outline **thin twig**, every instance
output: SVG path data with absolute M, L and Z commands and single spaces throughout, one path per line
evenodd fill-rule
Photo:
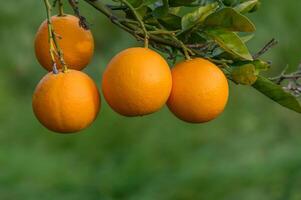
M 56 37 L 53 34 L 51 19 L 51 6 L 48 0 L 44 0 L 44 3 L 46 8 L 47 22 L 48 30 L 48 34 L 49 52 L 52 64 L 53 69 L 53 73 L 55 74 L 59 73 L 58 72 L 55 59 L 55 50 L 53 41 L 53 37 Z
M 175 35 L 172 35 L 172 38 L 176 41 L 180 43 L 185 57 L 187 60 L 190 60 L 191 58 L 189 54 L 194 55 L 193 51 L 192 51 L 188 48 L 187 48 L 183 42 L 178 39 Z
M 286 66 L 279 76 L 277 76 L 269 79 L 279 85 L 284 85 L 283 88 L 287 91 L 298 97 L 299 96 L 301 95 L 301 85 L 300 81 L 301 77 L 301 70 L 299 67 L 298 70 L 292 73 L 286 73 L 288 66 Z
M 269 50 L 273 47 L 278 44 L 278 41 L 277 40 L 273 38 L 273 39 L 268 42 L 260 51 L 253 55 L 253 58 L 254 60 L 258 58 Z
M 174 34 L 178 32 L 178 30 L 174 31 L 162 30 L 156 30 L 152 31 L 148 31 L 149 34 L 162 35 L 167 35 Z
M 76 0 L 68 0 L 68 1 L 74 12 L 75 16 L 77 16 L 79 20 L 79 23 L 80 27 L 84 28 L 85 30 L 89 30 L 89 26 L 87 21 L 85 17 L 81 15 L 78 7 L 78 1 Z

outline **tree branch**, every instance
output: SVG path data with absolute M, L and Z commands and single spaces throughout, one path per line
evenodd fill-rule
M 89 26 L 87 21 L 85 17 L 81 15 L 78 7 L 78 0 L 68 0 L 68 1 L 74 12 L 75 16 L 77 16 L 79 19 L 79 23 L 80 27 L 84 28 L 85 30 L 89 30 Z
M 288 67 L 285 67 L 284 69 L 279 76 L 277 76 L 269 79 L 279 85 L 283 85 L 284 84 L 283 88 L 287 91 L 298 97 L 299 96 L 301 96 L 301 81 L 300 83 L 301 77 L 301 64 L 300 64 L 297 71 L 292 73 L 286 73 Z
M 277 40 L 273 38 L 273 39 L 268 42 L 260 51 L 253 55 L 253 58 L 254 60 L 259 58 L 259 57 L 265 53 L 273 47 L 278 44 L 278 41 Z
M 145 35 L 145 31 L 147 31 L 150 43 L 152 43 L 164 45 L 171 47 L 178 50 L 184 54 L 186 57 L 187 55 L 188 54 L 185 55 L 185 51 L 186 51 L 192 55 L 196 54 L 197 56 L 197 52 L 191 47 L 186 46 L 188 45 L 181 43 L 183 42 L 178 39 L 177 39 L 174 32 L 165 30 L 163 29 L 159 29 L 156 27 L 145 24 L 142 22 L 144 21 L 139 22 L 132 20 L 124 18 L 119 18 L 115 16 L 112 10 L 100 0 L 85 0 L 85 1 L 103 14 L 112 21 L 112 23 L 116 25 L 132 35 L 139 40 L 143 40 L 143 38 Z M 141 23 L 143 23 L 144 25 L 145 30 L 141 27 Z M 156 47 L 156 45 L 152 46 Z M 146 29 L 147 27 L 149 30 Z M 159 36 L 162 35 L 164 36 Z

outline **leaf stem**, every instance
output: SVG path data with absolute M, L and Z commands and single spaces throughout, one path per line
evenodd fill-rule
M 126 0 L 119 0 L 123 3 L 130 9 L 136 18 L 140 25 L 144 33 L 144 42 L 145 48 L 148 48 L 149 40 L 149 36 L 146 28 L 142 19 L 141 18 L 140 14 L 136 12 L 135 8 Z
M 46 9 L 47 20 L 48 34 L 49 52 L 51 59 L 53 69 L 53 73 L 55 74 L 59 73 L 58 72 L 56 65 L 55 56 L 55 50 L 53 40 L 53 35 L 51 19 L 51 6 L 48 0 L 44 0 L 44 2 Z
M 58 14 L 59 12 L 58 16 L 64 16 L 65 14 L 64 13 L 62 0 L 58 0 Z

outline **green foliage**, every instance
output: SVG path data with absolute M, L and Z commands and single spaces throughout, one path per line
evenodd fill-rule
M 181 27 L 181 18 L 178 16 L 173 14 L 169 14 L 165 16 L 159 19 L 158 18 L 158 22 L 168 30 L 179 30 Z
M 272 81 L 262 81 L 262 78 L 258 79 L 261 71 L 265 71 L 270 68 L 269 63 L 263 60 L 258 60 L 257 54 L 253 56 L 245 43 L 253 38 L 254 34 L 245 34 L 255 32 L 256 28 L 250 19 L 245 14 L 256 11 L 260 4 L 260 0 L 156 0 L 128 0 L 136 10 L 124 9 L 128 17 L 134 21 L 137 16 L 132 15 L 136 12 L 143 18 L 143 22 L 149 32 L 151 39 L 150 44 L 159 50 L 169 54 L 171 58 L 175 58 L 179 56 L 194 57 L 201 56 L 215 61 L 217 65 L 222 66 L 227 65 L 229 68 L 226 73 L 235 83 L 245 85 L 260 84 L 260 87 L 253 87 L 281 105 L 293 110 L 299 111 L 290 105 L 296 105 L 297 98 Z M 143 37 L 143 32 L 140 25 L 134 27 L 134 32 L 139 32 L 142 39 Z M 261 89 L 265 87 L 268 88 L 277 88 L 278 92 L 271 94 L 269 90 Z M 285 104 L 281 99 L 284 94 L 291 97 L 285 100 Z M 191 44 L 200 48 L 189 47 Z M 152 36 L 152 32 L 156 32 L 156 35 Z M 158 40 L 158 33 L 161 40 Z
M 185 6 L 189 6 L 193 4 L 196 0 L 169 0 L 169 3 L 171 7 Z
M 258 6 L 259 4 L 259 0 L 250 0 L 248 1 L 247 1 L 237 5 L 237 6 L 234 7 L 235 10 L 241 13 L 246 13 L 254 11 L 257 5 Z
M 213 29 L 207 29 L 205 32 L 208 36 L 216 42 L 225 51 L 235 58 L 239 60 L 253 60 L 253 59 L 248 49 L 244 43 L 236 33 L 220 28 L 217 28 Z
M 235 32 L 253 32 L 255 31 L 255 27 L 254 25 L 248 18 L 234 10 L 235 9 L 226 7 L 214 13 L 207 17 L 205 22 L 204 25 L 208 27 L 214 27 L 227 29 L 227 30 Z
M 213 3 L 205 6 L 201 6 L 195 10 L 191 12 L 188 13 L 182 17 L 182 30 L 180 31 L 184 32 L 186 31 L 194 28 L 194 30 L 198 29 L 203 23 L 207 17 L 211 14 L 218 8 L 218 4 L 217 3 Z

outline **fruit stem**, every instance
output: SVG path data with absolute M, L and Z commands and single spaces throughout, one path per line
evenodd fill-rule
M 64 12 L 63 8 L 63 4 L 61 0 L 58 0 L 58 14 L 59 12 L 58 16 L 64 16 L 65 15 Z
M 67 71 L 67 66 L 65 62 L 63 57 L 63 53 L 57 41 L 56 35 L 54 32 L 51 19 L 51 6 L 49 2 L 49 0 L 44 0 L 44 3 L 46 8 L 47 22 L 48 30 L 48 34 L 49 50 L 52 63 L 53 67 L 53 73 L 56 74 L 58 73 L 57 66 L 55 58 L 55 55 L 57 55 L 63 67 L 63 72 Z
M 149 36 L 147 30 L 141 17 L 139 13 L 137 12 L 136 11 L 134 7 L 128 2 L 126 1 L 128 0 L 119 0 L 123 3 L 130 9 L 136 18 L 140 25 L 144 33 L 144 44 L 145 48 L 148 48 L 149 44 Z
M 51 58 L 53 70 L 53 73 L 56 74 L 58 73 L 57 66 L 56 68 L 55 54 L 56 52 L 54 47 L 53 38 L 54 37 L 53 35 L 51 19 L 51 6 L 48 0 L 44 0 L 44 2 L 46 9 L 47 20 L 48 32 L 48 37 L 49 49 L 49 53 Z
M 191 55 L 195 55 L 193 51 L 192 51 L 180 40 L 173 34 L 171 34 L 171 36 L 173 39 L 174 40 L 179 43 L 180 43 L 181 46 L 185 57 L 187 61 L 188 60 L 191 60 L 191 58 L 189 54 L 190 53 Z

